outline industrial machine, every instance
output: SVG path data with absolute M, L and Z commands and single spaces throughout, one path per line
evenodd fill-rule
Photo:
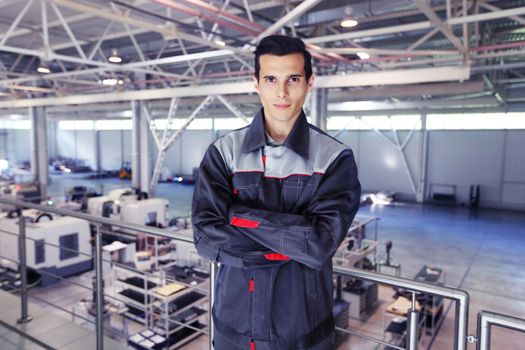
M 22 183 L 18 184 L 11 181 L 2 181 L 0 184 L 0 197 L 2 197 L 15 200 L 19 200 L 39 204 L 41 200 L 41 195 L 40 188 L 38 184 L 34 182 L 30 182 Z M 9 205 L 0 203 L 0 210 L 10 210 L 14 207 Z
M 18 210 L 13 210 L 7 213 L 0 214 L 0 226 L 4 232 L 0 236 L 0 255 L 10 260 L 19 261 L 19 244 L 18 239 L 20 214 L 23 214 L 26 225 L 26 261 L 29 268 L 41 273 L 41 282 L 43 286 L 55 283 L 58 279 L 44 272 L 64 277 L 80 273 L 92 269 L 90 226 L 87 221 L 77 218 L 56 216 L 31 209 L 22 211 Z
M 162 228 L 170 227 L 169 208 L 169 200 L 158 198 L 148 198 L 147 193 L 137 191 L 130 188 L 114 189 L 106 196 L 88 198 L 87 212 L 91 214 L 125 222 Z

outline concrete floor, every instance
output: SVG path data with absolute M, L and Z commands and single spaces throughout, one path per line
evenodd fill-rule
M 359 215 L 379 217 L 379 259 L 384 258 L 384 241 L 393 240 L 392 260 L 401 264 L 401 277 L 412 278 L 424 264 L 443 268 L 446 272 L 446 285 L 467 290 L 471 297 L 469 315 L 469 334 L 475 335 L 477 311 L 486 310 L 525 318 L 525 214 L 483 209 L 476 211 L 465 208 L 459 208 L 413 204 L 398 204 L 391 206 L 368 206 L 360 209 Z M 158 186 L 157 196 L 169 199 L 172 206 L 171 211 L 173 216 L 184 216 L 189 214 L 193 186 L 163 183 Z M 351 329 L 378 338 L 383 337 L 383 311 L 392 299 L 392 289 L 383 286 L 380 290 L 380 302 L 375 312 L 364 322 L 352 320 L 350 324 Z M 453 349 L 454 334 L 453 329 L 454 309 L 446 304 L 444 321 L 436 337 L 424 337 L 420 343 L 420 349 Z M 68 176 L 55 176 L 49 192 L 62 195 L 64 187 L 83 184 L 98 188 L 103 183 L 105 193 L 111 188 L 129 186 L 129 182 L 116 179 L 92 180 L 80 180 L 78 175 Z M 493 328 L 492 349 L 516 350 L 525 348 L 525 334 Z M 365 350 L 382 348 L 373 343 L 352 335 L 338 350 L 347 349 Z M 82 294 L 45 291 L 31 290 L 39 295 L 63 300 L 64 305 L 78 301 Z M 207 336 L 202 336 L 182 349 L 188 350 L 207 349 L 208 343 Z M 468 349 L 476 349 L 471 343 Z

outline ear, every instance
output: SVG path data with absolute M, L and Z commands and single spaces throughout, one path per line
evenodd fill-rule
M 259 93 L 259 84 L 257 79 L 255 75 L 252 75 L 252 79 L 254 84 L 254 88 L 257 93 Z
M 315 79 L 313 74 L 312 74 L 307 83 L 307 91 L 310 92 L 312 91 L 314 82 Z

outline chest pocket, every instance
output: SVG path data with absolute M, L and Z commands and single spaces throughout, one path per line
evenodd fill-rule
M 312 197 L 317 185 L 317 179 L 313 176 L 290 176 L 284 180 L 282 191 L 282 200 L 284 204 L 284 209 L 288 212 L 297 212 L 303 210 Z
M 247 205 L 252 205 L 257 206 L 259 202 L 261 188 L 261 184 L 262 172 L 238 172 L 233 175 L 232 181 L 234 189 L 234 193 L 238 198 L 241 202 Z

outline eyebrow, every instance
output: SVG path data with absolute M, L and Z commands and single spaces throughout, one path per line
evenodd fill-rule
M 287 79 L 291 78 L 302 77 L 304 76 L 301 74 L 292 74 L 288 76 L 287 75 Z M 276 78 L 276 76 L 272 75 L 266 75 L 263 77 L 264 79 L 269 78 Z

